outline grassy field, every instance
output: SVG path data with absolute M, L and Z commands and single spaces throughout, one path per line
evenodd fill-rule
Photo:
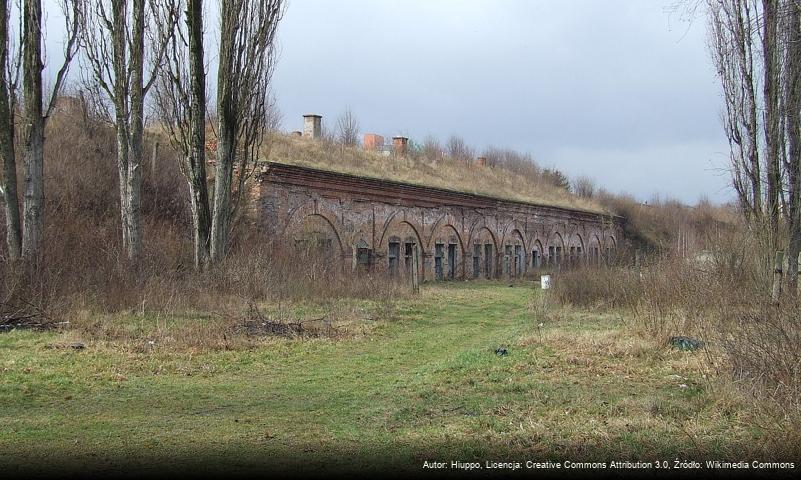
M 76 339 L 73 333 L 16 331 L 0 335 L 0 473 L 88 472 L 106 474 L 205 471 L 251 473 L 269 469 L 315 472 L 384 470 L 391 465 L 403 472 L 420 472 L 423 461 L 484 460 L 646 461 L 709 458 L 733 461 L 748 458 L 798 458 L 798 448 L 786 439 L 781 420 L 759 411 L 704 369 L 701 354 L 673 350 L 636 334 L 620 316 L 543 307 L 541 293 L 529 284 L 463 283 L 425 287 L 419 298 L 399 301 L 390 319 L 366 315 L 354 334 L 335 339 L 269 339 L 235 350 L 185 348 L 146 344 L 146 339 L 121 341 L 85 339 L 86 349 L 51 348 Z M 494 354 L 500 344 L 509 347 L 507 357 Z

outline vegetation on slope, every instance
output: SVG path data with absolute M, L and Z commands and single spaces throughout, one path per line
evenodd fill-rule
M 557 185 L 549 175 L 532 162 L 519 168 L 511 168 L 499 162 L 490 162 L 484 167 L 478 165 L 471 159 L 455 158 L 438 152 L 434 153 L 412 146 L 406 156 L 384 156 L 380 152 L 366 151 L 358 146 L 346 146 L 328 139 L 315 140 L 278 133 L 273 133 L 266 144 L 266 159 L 271 161 L 351 174 L 461 191 L 511 200 L 605 213 L 610 212 L 597 202 L 571 194 L 568 190 Z

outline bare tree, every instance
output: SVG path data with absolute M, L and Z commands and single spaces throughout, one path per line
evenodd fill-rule
M 779 241 L 778 237 L 779 219 L 779 201 L 781 186 L 780 157 L 784 138 L 780 125 L 780 115 L 779 108 L 780 96 L 781 68 L 779 60 L 778 28 L 779 20 L 779 0 L 762 0 L 762 24 L 763 80 L 765 144 L 765 156 L 767 180 L 767 199 L 766 203 L 769 231 L 769 240 L 772 250 L 777 248 Z
M 274 43 L 278 24 L 284 13 L 284 0 L 230 0 L 221 3 L 219 62 L 217 76 L 217 153 L 212 218 L 210 254 L 212 262 L 220 261 L 226 253 L 231 225 L 241 203 L 246 182 L 252 172 L 263 137 L 269 123 L 270 101 L 269 88 L 277 54 Z M 232 198 L 232 179 L 235 165 L 238 170 L 236 197 Z
M 337 120 L 336 125 L 337 136 L 340 143 L 345 146 L 357 146 L 359 143 L 360 126 L 358 120 L 353 113 L 349 106 L 339 117 Z
M 117 164 L 119 181 L 121 225 L 123 247 L 129 260 L 135 262 L 140 258 L 142 246 L 141 217 L 141 202 L 144 114 L 145 97 L 156 79 L 156 74 L 162 63 L 164 51 L 173 33 L 177 15 L 166 0 L 87 0 L 81 20 L 82 27 L 81 43 L 86 61 L 86 81 L 91 89 L 109 100 L 113 108 L 113 117 L 117 140 Z M 146 63 L 150 63 L 148 75 L 146 79 Z M 145 51 L 151 54 L 148 62 Z
M 18 197 L 16 159 L 14 145 L 14 114 L 16 106 L 16 93 L 19 62 L 15 62 L 10 55 L 9 4 L 8 0 L 0 0 L 0 70 L 0 125 L 0 160 L 3 164 L 3 181 L 0 187 L 0 197 L 4 199 L 6 224 L 6 239 L 9 255 L 12 260 L 20 259 L 22 236 Z
M 797 292 L 798 286 L 798 258 L 801 251 L 801 137 L 801 121 L 799 117 L 801 113 L 801 5 L 796 1 L 790 1 L 787 7 L 787 15 L 782 25 L 785 47 L 785 60 L 786 78 L 784 88 L 785 123 L 787 143 L 787 153 L 783 167 L 787 174 L 788 182 L 788 226 L 789 234 L 788 257 L 788 284 L 790 292 Z
M 543 170 L 542 175 L 545 182 L 556 187 L 564 190 L 570 193 L 571 189 L 571 185 L 569 180 L 567 176 L 561 171 L 555 168 L 551 169 L 547 168 Z
M 23 258 L 32 262 L 40 262 L 42 252 L 44 221 L 44 130 L 47 119 L 52 112 L 61 89 L 70 63 L 76 51 L 78 30 L 78 14 L 81 8 L 81 2 L 66 3 L 62 4 L 68 35 L 65 45 L 64 60 L 57 73 L 49 101 L 45 105 L 42 81 L 42 73 L 44 68 L 42 48 L 42 15 L 41 0 L 24 0 L 22 8 L 22 65 L 23 79 L 22 138 L 25 180 L 21 253 Z
M 441 144 L 437 138 L 432 135 L 427 135 L 423 141 L 422 152 L 424 156 L 428 159 L 433 161 L 437 161 L 441 160 L 444 154 L 444 151 Z
M 203 21 L 203 0 L 187 0 L 185 21 L 176 24 L 176 34 L 169 43 L 164 67 L 156 86 L 156 106 L 166 132 L 179 155 L 181 170 L 188 183 L 193 224 L 194 262 L 196 269 L 206 268 L 210 253 L 211 219 L 206 169 L 206 113 L 207 109 L 206 88 L 206 74 L 204 66 Z M 184 11 L 182 0 L 173 0 L 173 8 L 177 11 Z
M 801 110 L 801 36 L 799 22 L 799 5 L 797 0 L 706 0 L 709 11 L 709 42 L 723 90 L 725 103 L 723 122 L 730 145 L 733 182 L 742 209 L 752 225 L 764 232 L 770 249 L 764 261 L 769 265 L 774 251 L 788 247 L 788 277 L 792 292 L 797 293 L 798 257 L 801 250 L 801 126 L 798 121 Z M 789 238 L 782 238 L 781 219 L 787 219 Z M 775 276 L 773 292 L 781 292 L 780 276 Z
M 186 0 L 186 19 L 176 27 L 176 34 L 168 45 L 165 64 L 156 87 L 156 107 L 168 137 L 181 157 L 180 165 L 189 185 L 193 223 L 195 263 L 196 268 L 205 268 L 208 263 L 221 260 L 225 253 L 229 234 L 241 204 L 247 181 L 253 172 L 264 134 L 277 128 L 281 118 L 269 89 L 276 54 L 273 45 L 277 24 L 283 14 L 283 4 L 279 1 L 238 0 L 221 4 L 220 57 L 218 76 L 215 185 L 212 205 L 207 185 L 205 150 L 207 100 L 205 96 L 206 73 L 204 69 L 203 14 L 202 0 Z M 184 10 L 184 0 L 171 0 L 176 11 Z
M 586 176 L 580 176 L 574 180 L 573 185 L 573 192 L 580 197 L 585 198 L 593 198 L 595 193 L 595 185 L 592 179 Z
M 462 137 L 455 135 L 451 135 L 446 146 L 447 154 L 452 158 L 467 162 L 471 161 L 474 156 L 474 152 L 472 148 L 469 147 Z
M 760 157 L 761 136 L 758 117 L 761 102 L 758 96 L 759 86 L 759 50 L 755 53 L 759 31 L 757 23 L 760 7 L 752 0 L 708 0 L 709 18 L 709 45 L 721 84 L 724 98 L 723 125 L 730 145 L 733 186 L 738 196 L 740 207 L 748 219 L 753 222 L 759 222 L 763 215 L 762 172 Z

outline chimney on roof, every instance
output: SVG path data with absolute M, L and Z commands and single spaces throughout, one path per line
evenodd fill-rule
M 321 126 L 321 122 L 322 116 L 315 114 L 309 114 L 303 115 L 304 121 L 304 125 L 303 136 L 316 139 L 321 137 L 322 131 Z
M 376 151 L 382 149 L 384 144 L 384 140 L 383 136 L 371 133 L 365 133 L 364 136 L 363 146 L 364 150 Z
M 399 136 L 395 136 L 393 139 L 393 150 L 396 155 L 404 156 L 407 153 L 408 137 Z
M 486 166 L 486 157 L 485 157 L 482 156 L 477 158 L 476 163 L 477 166 L 482 167 Z

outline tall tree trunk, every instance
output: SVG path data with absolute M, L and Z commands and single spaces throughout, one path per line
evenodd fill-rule
M 778 246 L 779 208 L 779 195 L 781 187 L 780 155 L 781 143 L 783 139 L 780 127 L 779 96 L 779 81 L 780 66 L 777 58 L 778 50 L 778 16 L 776 0 L 763 0 L 763 35 L 764 79 L 763 87 L 765 106 L 765 130 L 767 189 L 767 209 L 771 251 L 775 250 Z
M 788 4 L 788 18 L 785 24 L 787 29 L 785 38 L 787 42 L 785 66 L 787 70 L 785 98 L 788 157 L 786 167 L 788 178 L 789 216 L 788 277 L 788 287 L 793 300 L 797 299 L 798 291 L 798 258 L 801 251 L 801 137 L 801 122 L 799 118 L 801 114 L 801 8 L 797 2 L 793 1 Z
M 121 224 L 123 247 L 128 261 L 137 262 L 141 256 L 142 243 L 141 222 L 141 200 L 144 103 L 144 48 L 145 26 L 145 0 L 132 0 L 132 24 L 129 38 L 127 25 L 128 11 L 128 0 L 113 0 L 113 26 L 111 33 L 113 48 L 113 67 L 115 78 L 114 84 L 115 126 L 117 141 L 117 163 L 119 180 Z
M 191 137 L 190 154 L 187 167 L 194 232 L 194 261 L 196 269 L 205 268 L 210 255 L 211 218 L 205 164 L 205 125 L 206 103 L 203 34 L 202 0 L 188 0 L 187 18 L 190 70 L 191 117 L 190 122 Z
M 36 262 L 40 261 L 42 253 L 44 222 L 44 129 L 42 83 L 41 73 L 43 69 L 41 50 L 41 25 L 42 17 L 40 0 L 24 0 L 23 7 L 23 84 L 24 106 L 23 116 L 24 124 L 24 151 L 25 185 L 23 218 L 22 255 L 26 260 Z
M 145 25 L 145 0 L 133 0 L 133 19 L 130 58 L 130 97 L 129 152 L 127 176 L 128 214 L 128 246 L 127 253 L 129 260 L 136 261 L 140 258 L 142 247 L 141 218 L 141 192 L 142 178 L 144 99 L 144 47 Z
M 129 113 L 128 94 L 127 42 L 126 33 L 127 0 L 114 0 L 112 3 L 113 31 L 111 32 L 113 49 L 113 69 L 116 79 L 113 86 L 117 148 L 117 165 L 119 182 L 122 246 L 127 255 L 129 251 L 129 239 L 130 235 L 128 178 L 129 166 L 128 117 Z
M 221 28 L 217 85 L 218 148 L 215 170 L 214 199 L 211 233 L 211 262 L 218 262 L 224 257 L 227 244 L 228 223 L 230 207 L 232 174 L 236 148 L 236 108 L 232 86 L 235 80 L 231 78 L 234 61 L 237 61 L 237 52 L 233 51 L 237 33 L 238 11 L 235 1 L 228 1 L 221 4 Z
M 2 69 L 0 73 L 0 160 L 3 164 L 3 183 L 2 188 L 5 207 L 6 229 L 6 239 L 10 260 L 19 260 L 21 253 L 21 244 L 22 238 L 17 183 L 16 159 L 14 147 L 14 103 L 9 87 L 7 66 L 8 58 L 9 37 L 8 18 L 9 9 L 7 0 L 0 0 L 0 65 Z

